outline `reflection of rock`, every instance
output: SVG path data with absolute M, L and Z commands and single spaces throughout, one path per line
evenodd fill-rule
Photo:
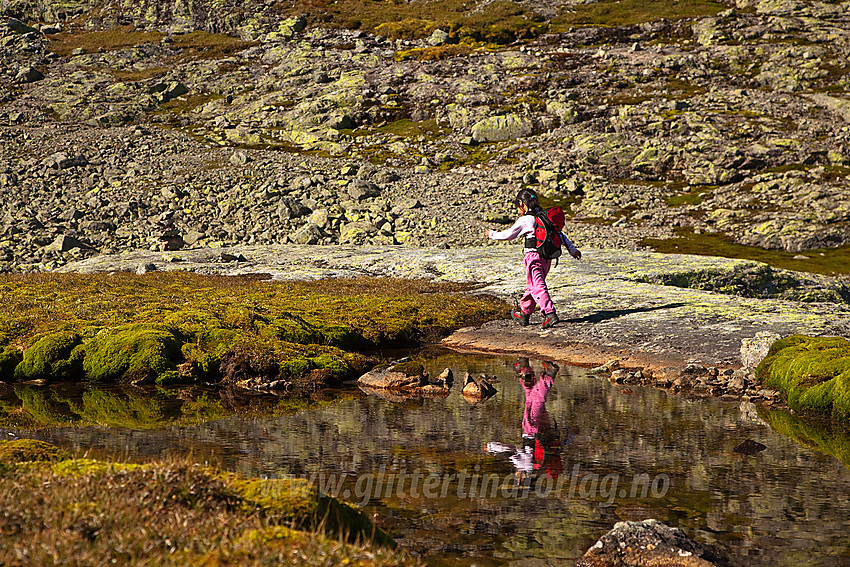
M 734 452 L 745 455 L 753 455 L 766 449 L 767 447 L 764 445 L 751 439 L 747 439 L 736 446 L 733 450 Z
M 472 376 L 468 373 L 465 373 L 462 393 L 465 399 L 471 403 L 476 403 L 480 401 L 488 399 L 496 393 L 495 387 L 490 383 L 490 379 L 483 375 L 477 378 Z
M 640 566 L 667 567 L 707 567 L 728 565 L 728 559 L 722 551 L 693 541 L 680 529 L 670 527 L 653 518 L 639 522 L 618 522 L 611 531 L 600 538 L 595 545 L 591 547 L 577 563 L 575 567 L 636 567 Z

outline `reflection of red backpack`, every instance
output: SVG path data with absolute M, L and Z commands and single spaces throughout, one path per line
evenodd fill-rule
M 565 217 L 560 207 L 553 207 L 546 210 L 535 213 L 535 237 L 527 239 L 526 244 L 526 248 L 536 248 L 541 258 L 550 260 L 560 257 L 562 253 L 561 247 L 563 242 L 560 235 L 565 223 Z

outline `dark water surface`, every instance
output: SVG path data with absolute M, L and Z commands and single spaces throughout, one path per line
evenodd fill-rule
M 804 446 L 775 432 L 759 419 L 752 406 L 668 396 L 663 390 L 630 386 L 631 392 L 578 368 L 561 368 L 541 408 L 545 382 L 531 395 L 539 402 L 524 423 L 525 391 L 511 364 L 515 359 L 441 353 L 426 360 L 426 368 L 435 376 L 448 366 L 459 377 L 466 371 L 498 376 L 496 396 L 474 406 L 461 397 L 457 383 L 449 397 L 401 402 L 389 401 L 351 389 L 339 392 L 335 398 L 281 415 L 260 411 L 248 418 L 244 412 L 190 426 L 169 425 L 151 429 L 97 426 L 61 427 L 19 434 L 38 437 L 92 456 L 139 460 L 187 453 L 248 475 L 303 476 L 320 481 L 328 492 L 361 504 L 403 545 L 424 556 L 433 565 L 570 565 L 617 521 L 655 518 L 682 529 L 697 541 L 720 544 L 739 565 L 850 565 L 850 471 L 836 458 Z M 748 438 L 766 445 L 766 449 L 748 457 L 732 450 Z M 540 361 L 531 360 L 536 379 L 544 370 Z

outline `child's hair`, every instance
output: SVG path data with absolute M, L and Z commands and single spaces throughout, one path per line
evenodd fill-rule
M 526 206 L 528 212 L 533 212 L 540 208 L 540 206 L 537 195 L 531 189 L 523 188 L 518 193 L 515 200 L 515 203 L 518 207 L 521 202 Z

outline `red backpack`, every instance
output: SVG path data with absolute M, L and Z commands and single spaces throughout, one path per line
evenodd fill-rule
M 542 259 L 555 259 L 561 256 L 562 252 L 561 248 L 563 243 L 560 235 L 565 223 L 565 217 L 560 207 L 552 207 L 544 211 L 535 212 L 535 243 L 533 247 L 537 249 L 538 253 Z

